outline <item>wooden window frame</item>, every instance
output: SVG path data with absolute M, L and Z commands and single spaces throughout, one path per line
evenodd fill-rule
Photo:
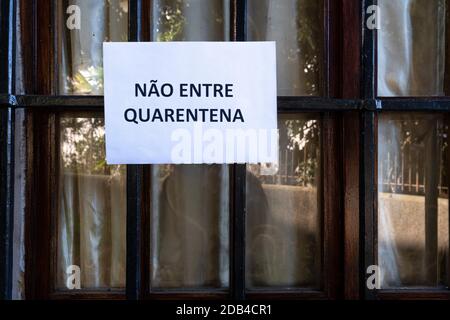
M 381 97 L 377 95 L 377 29 L 371 30 L 365 27 L 363 32 L 362 79 L 362 94 L 363 102 L 361 117 L 362 134 L 361 143 L 363 171 L 361 178 L 362 185 L 361 190 L 361 239 L 365 239 L 363 253 L 361 259 L 365 271 L 369 266 L 377 264 L 378 204 L 377 195 L 378 175 L 377 171 L 378 145 L 377 137 L 378 133 L 378 115 L 383 112 L 394 113 L 399 112 L 412 114 L 421 112 L 442 113 L 444 121 L 448 124 L 450 107 L 450 96 L 434 97 Z M 391 289 L 369 290 L 364 284 L 366 280 L 366 274 L 360 280 L 363 285 L 363 298 L 370 300 L 450 300 L 450 289 L 437 288 L 409 289 Z M 364 0 L 363 13 L 368 18 L 367 9 L 371 6 L 377 4 L 377 0 Z M 446 75 L 449 71 L 450 64 L 446 64 Z M 450 163 L 445 163 L 446 168 L 450 169 Z M 450 264 L 446 273 L 450 275 Z M 447 39 L 446 48 L 450 45 Z
M 360 88 L 365 87 L 366 79 L 358 81 L 361 71 L 360 62 L 364 57 L 360 44 L 362 19 L 360 0 L 324 0 L 324 97 L 278 97 L 278 109 L 279 113 L 298 113 L 313 112 L 322 114 L 322 144 L 327 147 L 322 149 L 323 191 L 322 211 L 323 215 L 323 287 L 320 291 L 300 290 L 264 290 L 250 291 L 245 289 L 245 165 L 230 165 L 232 191 L 230 195 L 230 287 L 228 293 L 204 292 L 193 293 L 173 292 L 158 294 L 149 291 L 148 258 L 148 191 L 149 187 L 148 166 L 132 165 L 127 166 L 127 264 L 126 289 L 125 293 L 84 292 L 65 294 L 55 294 L 52 287 L 52 228 L 52 215 L 55 195 L 51 192 L 55 177 L 54 159 L 55 151 L 55 114 L 64 111 L 83 111 L 94 112 L 103 110 L 103 96 L 56 96 L 57 69 L 55 65 L 56 48 L 54 1 L 20 0 L 21 45 L 27 47 L 22 56 L 24 68 L 23 80 L 25 92 L 12 91 L 2 95 L 0 101 L 4 101 L 12 114 L 15 108 L 25 109 L 27 128 L 26 243 L 26 277 L 25 286 L 27 299 L 103 298 L 131 299 L 177 299 L 230 298 L 239 300 L 246 299 L 357 299 L 362 297 L 361 265 L 360 210 L 361 180 L 359 159 L 361 99 Z M 150 38 L 150 0 L 129 0 L 129 41 L 144 41 Z M 246 41 L 246 0 L 231 0 L 232 21 L 230 30 L 233 41 Z M 12 173 L 11 166 L 2 166 L 0 174 Z M 11 198 L 14 192 L 10 186 L 3 194 Z M 12 277 L 4 272 L 6 283 L 11 283 Z M 0 243 L 12 248 L 12 244 L 0 239 Z M 7 60 L 11 64 L 16 61 L 12 54 Z M 2 207 L 9 202 L 0 198 Z M 8 147 L 11 153 L 11 146 L 3 143 L 0 147 Z M 6 132 L 7 138 L 12 138 L 12 132 Z M 10 214 L 11 219 L 12 208 L 8 206 Z M 11 235 L 13 231 L 9 230 L 6 234 Z M 11 33 L 8 38 L 15 39 Z
M 12 280 L 13 240 L 12 236 L 13 232 L 13 203 L 14 199 L 13 186 L 13 174 L 14 170 L 13 155 L 14 150 L 13 146 L 14 136 L 14 111 L 11 105 L 11 94 L 14 89 L 12 80 L 14 76 L 12 65 L 9 63 L 14 52 L 14 46 L 12 45 L 11 26 L 15 24 L 14 13 L 15 6 L 13 0 L 0 1 L 0 70 L 2 70 L 0 74 L 0 300 L 12 298 Z

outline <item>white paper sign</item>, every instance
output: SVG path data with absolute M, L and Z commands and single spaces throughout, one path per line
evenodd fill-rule
M 149 164 L 256 163 L 278 163 L 276 68 L 275 42 L 170 42 L 148 43 L 104 43 L 104 58 L 106 151 L 108 164 Z

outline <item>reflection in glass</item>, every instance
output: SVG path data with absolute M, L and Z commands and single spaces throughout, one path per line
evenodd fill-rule
M 418 287 L 430 287 L 442 286 L 448 283 L 448 251 L 449 231 L 448 188 L 446 167 L 448 162 L 448 145 L 447 141 L 448 127 L 442 115 L 436 114 L 384 114 L 379 117 L 378 151 L 378 264 L 381 269 L 381 288 Z
M 324 35 L 323 26 L 323 18 L 324 6 L 322 0 L 248 0 L 248 41 L 262 41 L 269 40 L 276 41 L 277 48 L 278 96 L 321 95 L 323 89 L 321 85 Z
M 102 46 L 104 41 L 128 41 L 128 0 L 100 0 L 96 1 L 76 0 L 63 0 L 58 5 L 58 16 L 59 20 L 58 31 L 60 41 L 59 46 L 58 76 L 59 80 L 59 94 L 78 94 L 103 95 L 103 79 Z
M 229 9 L 230 7 L 229 0 L 155 0 L 153 3 L 152 17 L 154 23 L 152 29 L 152 41 L 224 41 L 229 40 L 230 29 L 229 24 Z
M 58 216 L 57 221 L 57 289 L 66 289 L 67 277 L 67 267 L 74 265 L 79 266 L 81 270 L 81 287 L 86 289 L 125 288 L 126 242 L 126 183 L 124 166 L 107 166 L 105 160 L 104 121 L 100 118 L 62 117 L 59 122 L 60 151 L 59 178 L 58 182 L 59 188 Z
M 159 165 L 152 167 L 151 204 L 151 287 L 157 289 L 166 288 L 189 289 L 227 288 L 229 284 L 229 177 L 227 166 L 217 165 Z M 154 0 L 152 4 L 152 41 L 229 41 L 229 12 L 230 4 L 228 0 Z
M 229 179 L 227 166 L 213 165 L 209 166 L 195 165 L 159 165 L 152 168 L 152 187 L 151 194 L 152 198 L 151 215 L 151 284 L 153 288 L 222 288 L 228 286 L 229 216 Z
M 379 25 L 377 47 L 378 45 L 378 96 L 426 96 L 443 95 L 444 89 L 445 40 L 446 0 L 403 0 L 399 1 L 385 0 L 378 0 L 379 12 L 378 17 Z
M 320 126 L 319 115 L 312 116 L 300 115 L 279 115 L 279 127 L 280 133 L 279 150 L 279 167 L 268 165 L 249 165 L 247 173 L 247 228 L 246 251 L 247 255 L 246 270 L 246 279 L 247 287 L 293 287 L 320 288 L 321 266 L 321 217 L 319 205 L 320 194 L 318 190 L 321 181 L 320 148 Z

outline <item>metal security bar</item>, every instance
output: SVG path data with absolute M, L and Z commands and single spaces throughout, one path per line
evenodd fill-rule
M 5 0 L 0 2 L 0 94 L 4 94 L 0 101 L 0 299 L 11 299 L 12 278 L 13 214 L 13 184 L 14 168 L 13 163 L 14 159 L 13 154 L 14 149 L 13 145 L 14 119 L 13 110 L 7 101 L 9 102 L 9 95 L 12 90 L 12 85 L 13 73 L 11 61 L 13 50 L 13 42 L 12 29 L 14 25 L 14 1 Z

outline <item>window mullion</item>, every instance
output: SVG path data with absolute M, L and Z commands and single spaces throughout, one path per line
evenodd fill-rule
M 142 257 L 142 220 L 141 207 L 143 191 L 143 165 L 127 165 L 127 206 L 126 247 L 126 295 L 128 300 L 138 300 L 142 295 L 141 271 Z M 142 0 L 129 0 L 129 41 L 142 41 Z
M 14 121 L 14 109 L 9 105 L 0 105 L 0 300 L 5 299 L 11 299 L 12 289 L 13 232 L 13 201 L 14 197 L 13 190 L 14 164 L 13 166 L 14 153 L 13 143 Z M 14 24 L 14 1 L 2 1 L 0 9 L 0 70 L 2 70 L 0 77 L 0 92 L 6 96 L 12 93 L 13 78 L 12 61 L 13 45 L 13 34 L 11 29 Z
M 245 299 L 245 240 L 246 220 L 245 216 L 246 194 L 246 164 L 236 164 L 231 167 L 232 173 L 232 195 L 231 193 L 232 203 L 230 217 L 230 281 L 231 295 L 233 299 L 240 300 Z M 246 41 L 246 16 L 247 0 L 231 0 L 232 24 L 232 41 Z
M 13 109 L 9 107 L 5 108 L 1 107 L 0 110 L 0 173 L 1 177 L 0 190 L 0 276 L 0 299 L 11 299 L 12 276 L 13 240 L 13 152 L 13 130 L 14 126 L 13 117 Z
M 361 276 L 360 280 L 361 290 L 365 299 L 374 299 L 375 297 L 373 290 L 369 290 L 366 286 L 365 270 L 367 270 L 368 266 L 376 264 L 376 255 L 375 240 L 377 227 L 376 223 L 377 213 L 376 207 L 377 203 L 376 196 L 376 177 L 375 173 L 376 161 L 376 113 L 372 110 L 363 110 L 361 114 L 361 144 L 360 167 L 361 175 L 360 188 L 360 229 L 361 253 L 362 265 L 364 269 L 360 272 Z M 376 4 L 377 0 L 364 0 L 362 4 L 362 26 L 363 32 L 362 55 L 361 60 L 362 64 L 361 91 L 361 97 L 366 100 L 368 99 L 373 100 L 376 96 L 376 30 L 371 30 L 367 28 L 366 23 L 368 8 Z

